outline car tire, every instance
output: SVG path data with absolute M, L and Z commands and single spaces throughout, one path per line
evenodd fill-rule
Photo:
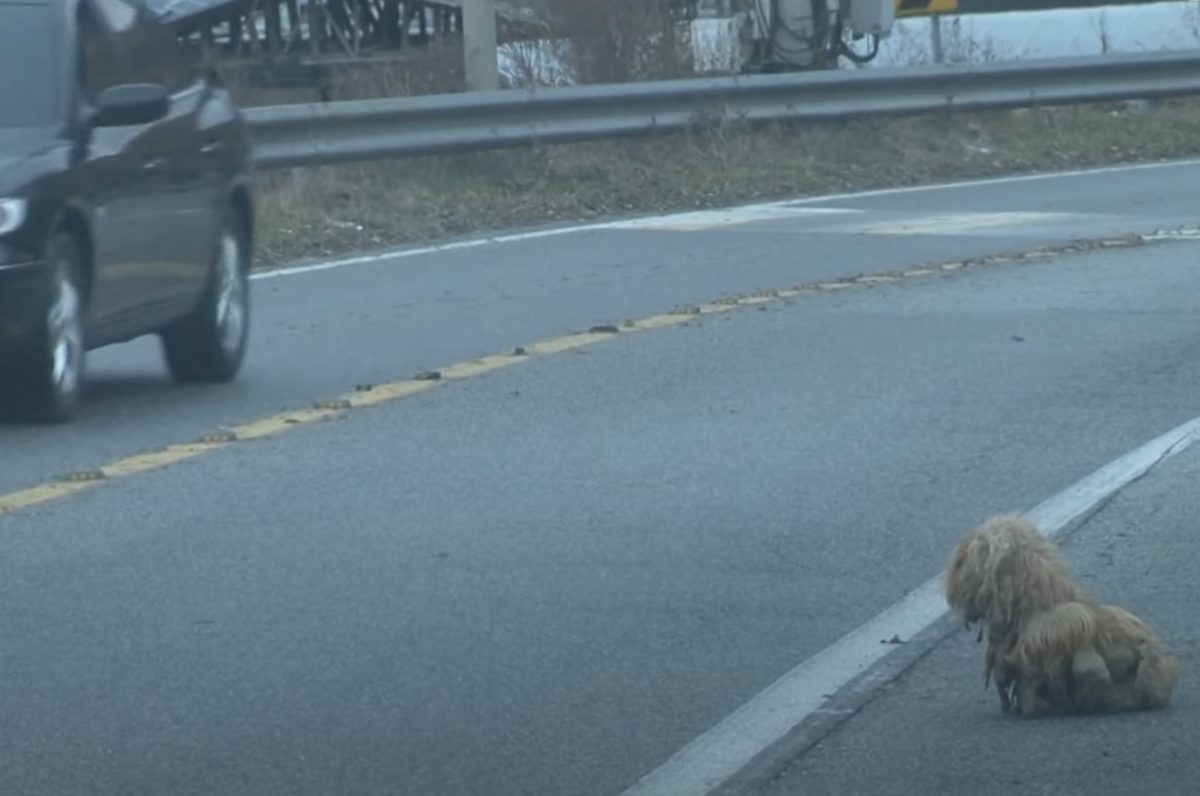
M 160 334 L 165 359 L 172 378 L 179 383 L 214 383 L 231 381 L 238 373 L 245 357 L 249 335 L 250 297 L 248 236 L 239 215 L 230 207 L 224 219 L 205 287 L 199 303 L 184 319 Z
M 64 423 L 75 419 L 81 401 L 86 372 L 87 349 L 85 344 L 86 280 L 84 253 L 77 236 L 59 229 L 47 241 L 44 257 L 46 282 L 41 316 L 44 320 L 32 333 L 13 364 L 5 373 L 11 384 L 11 407 L 23 419 L 45 423 Z

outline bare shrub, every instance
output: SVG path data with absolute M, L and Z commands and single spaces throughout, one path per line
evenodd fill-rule
M 538 86 L 569 85 L 577 81 L 570 66 L 570 42 L 559 40 L 524 40 L 507 43 L 500 52 L 500 74 L 502 87 L 515 88 Z
M 1181 16 L 1181 23 L 1190 36 L 1198 42 L 1200 42 L 1200 2 L 1188 2 L 1183 6 Z
M 331 60 L 303 65 L 297 58 L 275 62 L 221 59 L 213 61 L 216 69 L 243 107 L 269 105 L 410 96 L 461 92 L 466 90 L 461 42 L 448 39 L 433 43 L 410 54 L 389 54 L 371 61 L 363 61 L 350 65 Z
M 1006 60 L 1013 58 L 1013 47 L 1003 42 L 997 43 L 992 36 L 979 37 L 975 35 L 973 23 L 960 16 L 955 16 L 949 24 L 943 26 L 943 51 L 946 62 L 952 64 L 974 64 Z
M 689 26 L 678 23 L 673 13 L 671 0 L 609 0 L 603 3 L 592 0 L 549 0 L 546 12 L 554 37 L 571 39 L 570 59 L 579 83 L 615 83 L 683 77 L 691 74 L 693 69 Z

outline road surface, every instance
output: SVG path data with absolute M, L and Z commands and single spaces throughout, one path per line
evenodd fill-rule
M 667 311 L 676 305 L 709 301 L 729 294 L 1068 242 L 1077 236 L 1104 237 L 1200 223 L 1200 161 L 1075 176 L 981 182 L 959 187 L 865 194 L 801 202 L 790 218 L 724 227 L 718 212 L 701 221 L 710 227 L 686 233 L 652 228 L 677 225 L 663 220 L 403 258 L 380 257 L 365 265 L 256 281 L 254 334 L 243 380 L 229 387 L 180 389 L 166 381 L 155 341 L 148 338 L 94 356 L 88 413 L 69 429 L 0 428 L 0 445 L 21 467 L 0 468 L 0 494 L 137 452 L 198 437 L 215 429 L 338 395 L 358 384 L 384 382 L 576 330 Z M 877 225 L 869 234 L 854 231 L 871 222 Z M 853 212 L 811 213 L 830 208 Z
M 246 442 L 0 516 L 5 792 L 254 796 L 441 794 L 618 796 L 794 667 L 869 620 L 940 571 L 956 537 L 988 513 L 1029 508 L 1162 432 L 1200 414 L 1199 241 L 1183 239 L 972 268 L 773 301 L 550 355 L 270 437 Z M 94 359 L 95 398 L 77 426 L 51 429 L 1 428 L 0 496 L 72 472 L 349 391 L 563 334 L 747 291 L 1193 224 L 1200 218 L 1199 166 L 1189 166 L 820 200 L 790 210 L 578 231 L 260 280 L 254 351 L 243 382 L 222 389 L 169 388 L 149 340 L 103 352 Z M 951 688 L 934 707 L 984 725 L 993 720 L 977 693 Z M 801 767 L 772 785 L 810 792 L 878 792 L 882 779 L 848 791 L 809 789 Z M 1174 577 L 1158 599 L 1187 604 L 1189 581 Z M 1193 499 L 1182 487 L 1162 493 L 1183 517 Z M 872 769 L 843 748 L 822 763 Z M 937 653 L 974 655 L 957 638 Z M 896 732 L 889 755 L 920 738 Z

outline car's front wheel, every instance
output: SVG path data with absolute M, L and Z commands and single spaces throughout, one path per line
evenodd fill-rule
M 43 295 L 38 324 L 31 332 L 17 359 L 5 373 L 11 406 L 20 416 L 39 422 L 58 423 L 73 420 L 80 404 L 85 377 L 87 356 L 84 338 L 85 310 L 85 267 L 83 251 L 77 238 L 69 232 L 57 231 L 47 242 L 45 254 L 44 287 L 38 292 Z
M 162 346 L 169 371 L 175 380 L 182 383 L 223 382 L 232 380 L 240 370 L 247 347 L 249 327 L 250 301 L 248 237 L 238 214 L 231 207 L 223 223 L 214 258 L 200 302 L 188 316 L 161 334 Z

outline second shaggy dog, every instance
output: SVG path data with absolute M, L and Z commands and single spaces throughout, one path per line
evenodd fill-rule
M 1055 545 L 1026 520 L 1018 516 L 1002 515 L 990 518 L 960 539 L 952 554 L 943 590 L 948 603 L 962 614 L 968 626 L 978 623 L 988 642 L 984 662 L 985 683 L 995 681 L 1003 710 L 1030 717 L 1052 714 L 1166 708 L 1179 677 L 1179 664 L 1144 621 L 1119 607 L 1103 605 L 1072 578 Z

